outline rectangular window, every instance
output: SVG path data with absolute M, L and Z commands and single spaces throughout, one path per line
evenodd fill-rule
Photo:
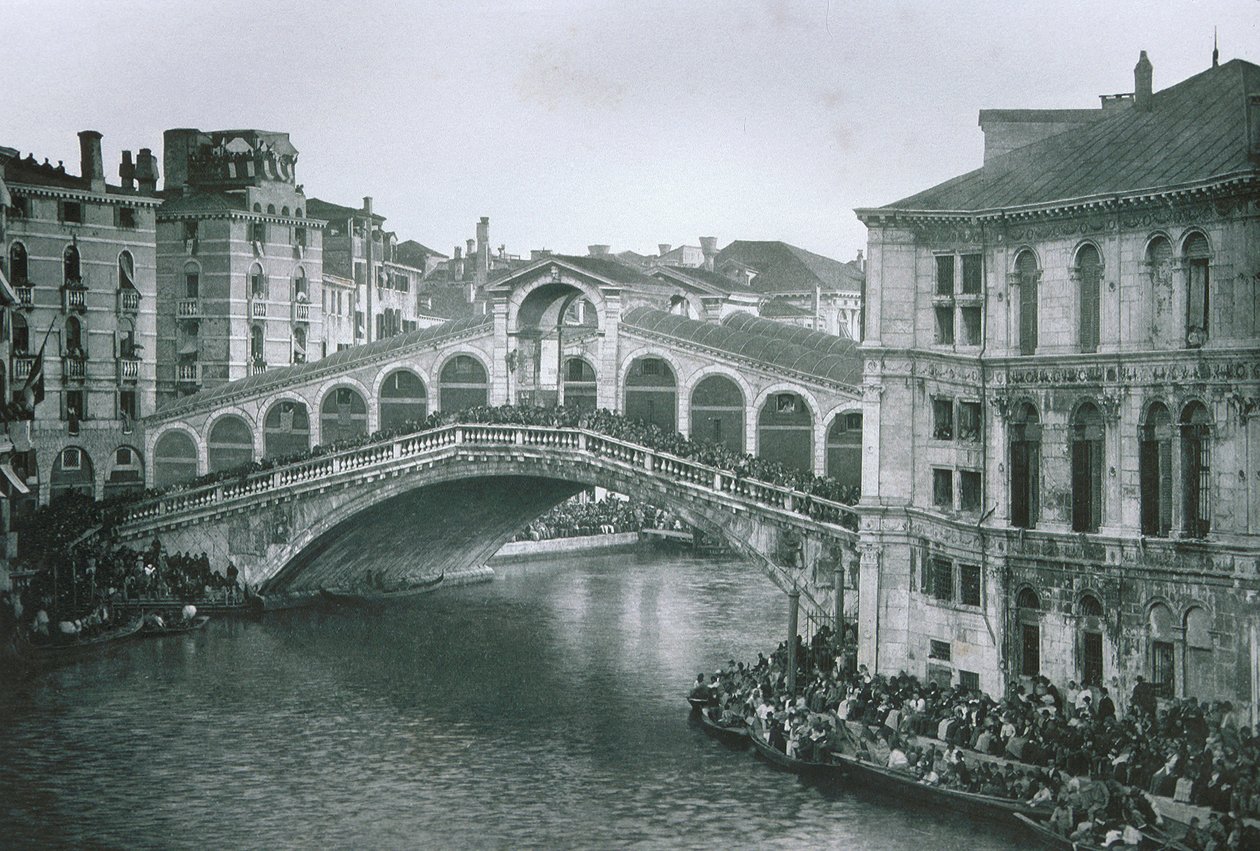
M 1085 632 L 1081 634 L 1083 640 L 1082 649 L 1083 653 L 1082 668 L 1082 685 L 1089 686 L 1102 684 L 1103 678 L 1103 667 L 1102 634 L 1098 632 Z
M 250 231 L 250 240 L 261 245 L 265 245 L 267 240 L 267 226 L 265 222 L 257 221 L 251 222 Z
M 964 511 L 972 512 L 979 511 L 981 507 L 982 478 L 980 472 L 976 471 L 962 470 L 959 474 L 960 508 Z
M 981 254 L 968 254 L 962 256 L 962 293 L 969 295 L 978 295 L 982 292 Z
M 954 436 L 954 403 L 952 398 L 933 398 L 933 438 L 939 440 L 952 440 Z
M 952 670 L 948 667 L 939 665 L 929 664 L 927 667 L 927 680 L 929 684 L 935 684 L 941 689 L 948 689 L 952 683 Z
M 1205 258 L 1189 259 L 1189 284 L 1187 296 L 1186 345 L 1190 347 L 1199 347 L 1206 341 L 1208 332 L 1209 303 L 1208 298 L 1209 260 Z
M 646 376 L 655 376 L 661 374 L 661 363 L 659 359 L 651 358 L 646 358 L 641 363 L 641 375 Z
M 960 602 L 964 605 L 980 607 L 981 603 L 981 573 L 979 565 L 960 564 L 959 569 L 959 580 Z
M 955 341 L 954 312 L 953 307 L 935 307 L 936 337 L 936 343 L 943 345 L 953 345 Z
M 974 672 L 959 670 L 959 683 L 961 687 L 969 691 L 978 691 L 980 690 L 978 673 Z
M 944 661 L 951 661 L 952 655 L 950 642 L 935 640 L 930 640 L 929 651 L 929 658 Z
M 61 465 L 64 470 L 80 470 L 82 466 L 81 452 L 78 448 L 70 447 L 63 450 L 61 460 Z
M 305 247 L 307 246 L 307 242 L 306 227 L 294 227 L 293 234 L 294 244 L 298 246 Z
M 116 207 L 116 226 L 121 229 L 136 229 L 137 225 L 136 213 L 135 209 L 127 207 Z
M 958 405 L 958 439 L 965 442 L 979 442 L 981 438 L 982 417 L 981 412 L 981 404 L 976 401 L 960 401 Z
M 934 558 L 931 563 L 932 577 L 932 596 L 939 601 L 952 602 L 953 598 L 953 565 L 948 559 Z
M 963 334 L 963 344 L 973 346 L 979 346 L 982 342 L 982 309 L 978 306 L 970 306 L 959 309 Z
M 61 205 L 61 221 L 68 223 L 82 223 L 83 219 L 82 206 L 80 202 L 67 201 L 63 201 Z
M 1173 697 L 1175 693 L 1174 648 L 1172 643 L 1163 641 L 1153 641 L 1151 645 L 1152 659 L 1152 683 L 1158 695 L 1167 698 Z
M 12 205 L 10 208 L 10 216 L 13 218 L 28 218 L 30 215 L 30 210 L 29 199 L 23 196 L 14 195 L 12 198 Z
M 119 412 L 121 418 L 128 418 L 132 421 L 136 420 L 139 416 L 136 392 L 131 390 L 121 390 L 119 393 Z
M 788 393 L 777 394 L 776 405 L 776 411 L 780 414 L 791 414 L 796 412 L 796 394 Z
M 953 470 L 949 469 L 934 468 L 932 472 L 933 476 L 933 503 L 938 509 L 953 510 Z
M 952 296 L 954 292 L 954 285 L 955 259 L 953 255 L 937 255 L 936 260 L 936 295 L 945 296 Z
M 185 241 L 189 241 L 198 239 L 199 233 L 199 223 L 194 220 L 185 220 L 183 224 Z
M 1021 624 L 1021 673 L 1025 676 L 1036 676 L 1040 674 L 1040 630 L 1036 624 Z

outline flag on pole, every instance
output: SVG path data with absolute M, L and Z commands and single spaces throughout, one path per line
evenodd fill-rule
M 44 352 L 52 327 L 51 323 L 46 333 L 39 352 L 32 365 L 21 392 L 24 409 L 27 418 L 33 419 L 36 405 L 44 399 Z

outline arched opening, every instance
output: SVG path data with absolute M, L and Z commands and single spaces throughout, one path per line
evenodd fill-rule
M 253 299 L 260 300 L 267 298 L 267 285 L 266 278 L 261 265 L 257 263 L 251 265 L 249 273 L 249 284 L 250 294 Z
M 117 344 L 118 358 L 133 359 L 139 357 L 134 324 L 130 319 L 122 318 L 118 320 Z
M 308 411 L 303 403 L 292 400 L 282 400 L 275 403 L 269 408 L 264 421 L 264 458 L 280 458 L 310 451 L 310 427 Z
M 1097 532 L 1101 525 L 1102 513 L 1102 482 L 1104 463 L 1104 426 L 1101 414 L 1093 403 L 1085 403 L 1078 408 L 1072 420 L 1071 442 L 1072 530 L 1078 532 Z
M 566 407 L 592 411 L 597 408 L 597 384 L 595 370 L 583 357 L 570 357 L 564 363 L 563 402 Z
M 859 496 L 861 487 L 862 414 L 859 410 L 837 414 L 828 430 L 826 445 L 826 474 L 852 491 L 855 498 Z
M 292 363 L 296 364 L 305 363 L 307 359 L 307 337 L 305 327 L 298 326 L 293 328 L 292 333 Z
M 235 415 L 225 415 L 216 420 L 208 435 L 208 468 L 210 472 L 216 472 L 234 469 L 254 461 L 254 437 L 249 425 L 243 418 Z
M 299 266 L 295 271 L 293 281 L 293 300 L 299 303 L 306 303 L 309 299 L 308 286 L 305 272 L 303 268 Z
M 1013 527 L 1031 529 L 1036 527 L 1039 517 L 1039 499 L 1041 444 L 1041 426 L 1036 409 L 1028 402 L 1019 405 L 1011 416 L 1009 431 L 1010 522 Z
M 1029 588 L 1023 588 L 1018 594 L 1016 600 L 1017 619 L 1019 626 L 1020 675 L 1032 677 L 1040 675 L 1040 601 L 1036 592 Z
M 1152 685 L 1158 696 L 1169 698 L 1174 697 L 1176 692 L 1176 657 L 1175 646 L 1177 639 L 1176 621 L 1172 612 L 1166 604 L 1156 602 L 1151 608 L 1148 614 L 1148 626 L 1150 645 L 1150 673 Z
M 200 273 L 200 267 L 196 262 L 190 261 L 184 265 L 184 271 L 185 297 L 189 299 L 196 299 L 200 297 L 200 289 L 199 285 Z
M 763 404 L 758 416 L 758 457 L 804 472 L 813 472 L 813 413 L 802 396 L 789 390 L 770 394 Z
M 397 370 L 387 376 L 382 384 L 379 395 L 379 426 L 381 430 L 399 429 L 409 422 L 419 422 L 427 416 L 427 390 L 422 379 L 410 370 Z
M 741 454 L 746 451 L 745 430 L 746 404 L 741 388 L 730 378 L 717 374 L 707 376 L 697 383 L 691 393 L 690 408 L 690 430 L 692 440 L 722 445 L 734 452 Z
M 1153 341 L 1172 345 L 1177 336 L 1177 318 L 1172 306 L 1174 301 L 1173 284 L 1173 248 L 1168 238 L 1162 235 L 1157 235 L 1148 242 L 1145 258 L 1151 286 L 1149 301 L 1151 334 Z
M 1183 505 L 1183 531 L 1188 537 L 1199 538 L 1206 537 L 1211 528 L 1211 419 L 1205 406 L 1198 401 L 1189 403 L 1182 411 L 1181 420 L 1182 487 Z
M 657 357 L 639 357 L 631 363 L 625 382 L 625 417 L 659 427 L 668 434 L 677 431 L 677 384 L 674 371 L 666 361 Z
M 439 377 L 439 403 L 443 412 L 454 412 L 487 404 L 488 391 L 486 370 L 479 360 L 469 355 L 457 355 L 444 364 Z
M 537 287 L 524 297 L 515 315 L 515 357 L 513 363 L 513 377 L 518 404 L 552 405 L 556 403 L 565 375 L 564 350 L 592 337 L 598 330 L 598 316 L 593 304 L 581 289 L 571 284 L 554 281 Z
M 118 289 L 136 289 L 135 282 L 135 263 L 133 255 L 129 251 L 123 250 L 118 257 Z
M 1026 249 L 1020 252 L 1016 259 L 1016 281 L 1019 287 L 1019 353 L 1023 355 L 1034 355 L 1038 346 L 1039 324 L 1039 297 L 1038 290 L 1040 273 L 1038 269 L 1036 258 L 1032 251 Z
M 1100 338 L 1100 307 L 1102 266 L 1100 254 L 1093 244 L 1085 244 L 1077 251 L 1075 270 L 1078 286 L 1079 320 L 1079 337 L 1080 351 L 1086 353 L 1097 352 Z
M 81 263 L 80 253 L 76 245 L 70 245 L 65 248 L 63 255 L 63 277 L 65 286 L 82 286 Z
M 326 446 L 336 441 L 349 440 L 367 434 L 367 412 L 366 403 L 362 395 L 352 387 L 337 387 L 326 394 L 321 405 L 320 420 L 321 429 L 320 434 L 321 443 Z
M 10 464 L 18 478 L 26 484 L 29 493 L 23 495 L 15 490 L 9 495 L 12 502 L 12 525 L 16 528 L 24 527 L 39 504 L 40 484 L 36 451 L 33 448 L 24 452 L 13 452 L 10 456 Z
M 26 286 L 29 279 L 29 266 L 27 252 L 22 242 L 14 242 L 9 248 L 9 276 L 11 284 L 16 287 Z
M 1186 612 L 1184 621 L 1185 635 L 1185 652 L 1183 680 L 1185 684 L 1185 693 L 1196 697 L 1205 702 L 1216 697 L 1216 680 L 1213 659 L 1213 643 L 1211 633 L 1211 617 L 1207 610 L 1200 606 L 1193 606 Z
M 265 363 L 264 351 L 264 331 L 261 325 L 256 324 L 251 326 L 250 331 L 250 353 L 251 361 L 255 364 L 260 364 Z
M 85 355 L 83 343 L 84 337 L 81 320 L 76 316 L 68 316 L 64 322 L 64 350 L 65 356 L 74 359 L 82 359 Z
M 1170 414 L 1166 406 L 1156 401 L 1148 408 L 1145 420 L 1141 428 L 1139 454 L 1140 512 L 1142 534 L 1150 536 L 1165 537 L 1170 533 L 1172 519 L 1172 426 Z
M 266 208 L 266 213 L 273 215 L 276 213 L 276 208 L 274 204 L 269 203 Z
M 25 317 L 15 312 L 10 316 L 13 353 L 17 355 L 25 355 L 30 353 L 30 335 L 29 326 Z
M 104 485 L 104 499 L 144 490 L 144 472 L 141 454 L 135 448 L 128 446 L 119 446 L 115 450 L 110 474 Z
M 50 501 L 68 493 L 79 493 L 91 497 L 95 497 L 94 476 L 94 468 L 88 453 L 79 447 L 70 446 L 65 448 L 56 456 L 50 478 Z
M 1209 335 L 1210 313 L 1210 247 L 1203 233 L 1195 232 L 1186 239 L 1183 250 L 1187 276 L 1185 338 L 1185 345 L 1190 348 L 1201 347 L 1207 340 Z
M 161 488 L 193 479 L 197 476 L 198 466 L 197 448 L 191 436 L 180 430 L 170 430 L 161 435 L 155 444 L 153 457 L 154 481 L 156 487 Z
M 1080 617 L 1080 668 L 1082 685 L 1089 686 L 1103 685 L 1103 609 L 1099 600 L 1091 594 L 1086 594 L 1081 597 L 1079 605 Z

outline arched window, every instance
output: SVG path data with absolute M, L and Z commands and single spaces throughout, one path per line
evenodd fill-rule
M 399 428 L 410 422 L 419 422 L 427 416 L 427 392 L 423 379 L 408 370 L 399 370 L 387 376 L 381 387 L 379 397 L 379 427 L 383 430 Z
M 442 368 L 439 379 L 439 389 L 441 410 L 445 412 L 454 412 L 487 404 L 488 392 L 487 372 L 479 360 L 469 355 L 457 355 L 446 363 Z
M 155 485 L 160 488 L 195 478 L 197 474 L 198 465 L 197 448 L 191 436 L 181 430 L 170 430 L 161 435 L 155 445 L 152 459 Z
M 1037 259 L 1031 250 L 1022 250 L 1016 258 L 1016 278 L 1019 288 L 1019 354 L 1024 355 L 1034 355 L 1038 345 L 1039 322 L 1038 313 L 1038 289 L 1040 273 L 1037 267 Z
M 305 328 L 300 326 L 292 328 L 292 361 L 294 364 L 305 363 L 307 359 L 307 338 Z
M 64 326 L 65 339 L 64 344 L 66 357 L 78 358 L 83 356 L 83 346 L 84 338 L 81 321 L 77 316 L 70 316 L 65 319 Z
M 1100 308 L 1102 264 L 1097 248 L 1091 244 L 1085 244 L 1077 251 L 1075 273 L 1078 282 L 1079 308 L 1079 339 L 1081 352 L 1092 353 L 1098 350 L 1100 335 Z
M 1215 675 L 1213 660 L 1213 642 L 1211 634 L 1211 617 L 1208 611 L 1200 606 L 1194 606 L 1187 611 L 1184 618 L 1185 642 L 1183 679 L 1186 695 L 1192 695 L 1206 702 L 1216 696 Z
M 144 486 L 144 474 L 143 463 L 139 452 L 131 446 L 118 446 L 114 452 L 113 463 L 110 474 L 104 485 L 104 498 L 109 498 L 143 490 Z
M 134 322 L 126 318 L 120 318 L 118 322 L 117 341 L 118 357 L 128 359 L 137 357 Z
M 1211 528 L 1211 419 L 1205 406 L 1199 402 L 1192 402 L 1184 408 L 1181 417 L 1182 488 L 1183 500 L 1183 530 L 1187 536 L 1197 538 L 1205 537 Z
M 710 375 L 698 382 L 691 393 L 690 424 L 691 438 L 699 442 L 708 442 L 722 445 L 741 455 L 745 452 L 745 427 L 746 405 L 742 391 L 732 379 L 721 375 Z
M 67 493 L 79 493 L 89 496 L 95 496 L 94 466 L 87 452 L 79 447 L 70 446 L 65 448 L 57 455 L 51 472 L 50 485 L 50 500 Z
M 1174 616 L 1168 606 L 1162 603 L 1154 603 L 1148 615 L 1148 626 L 1150 641 L 1150 662 L 1151 682 L 1158 695 L 1167 698 L 1175 697 L 1176 681 L 1175 643 L 1177 639 Z
M 563 401 L 564 406 L 586 410 L 595 410 L 597 403 L 597 389 L 596 374 L 593 368 L 585 359 L 578 357 L 570 357 L 564 362 Z
M 252 432 L 247 422 L 237 415 L 226 415 L 216 420 L 209 433 L 208 446 L 208 466 L 210 473 L 233 469 L 254 460 L 254 441 Z
M 250 269 L 249 275 L 250 293 L 252 298 L 257 299 L 265 299 L 267 296 L 267 284 L 265 275 L 260 264 L 254 263 Z
M 294 272 L 293 287 L 293 299 L 300 302 L 308 301 L 309 297 L 306 274 L 303 268 L 299 266 Z
M 321 405 L 320 418 L 321 427 L 320 440 L 325 445 L 340 440 L 346 440 L 367 434 L 367 409 L 363 396 L 351 387 L 336 387 L 325 396 Z
M 135 289 L 135 267 L 134 258 L 130 251 L 123 250 L 118 257 L 118 289 Z
M 200 268 L 196 262 L 190 261 L 185 264 L 183 268 L 185 288 L 185 297 L 189 299 L 196 299 L 200 297 L 200 289 L 199 285 L 200 273 Z
M 826 451 L 826 474 L 851 491 L 854 498 L 860 496 L 861 480 L 862 414 L 859 410 L 837 414 L 827 432 Z
M 63 254 L 63 272 L 64 284 L 68 286 L 78 286 L 82 285 L 80 252 L 75 245 L 68 245 Z
M 25 355 L 30 353 L 30 335 L 28 323 L 25 318 L 19 313 L 14 312 L 10 318 L 13 351 L 15 355 Z
M 28 281 L 28 275 L 29 269 L 27 252 L 22 242 L 14 242 L 9 248 L 9 276 L 12 286 L 25 286 Z
M 264 421 L 264 458 L 277 458 L 308 451 L 310 447 L 310 428 L 309 417 L 306 406 L 300 402 L 292 400 L 282 400 L 275 403 L 269 408 Z
M 1141 528 L 1144 535 L 1166 538 L 1171 528 L 1172 514 L 1172 430 L 1171 416 L 1166 406 L 1156 401 L 1149 408 L 1141 429 L 1139 452 L 1139 476 L 1141 507 Z
M 258 213 L 262 213 L 262 207 L 259 202 L 255 202 L 252 208 L 254 212 Z
M 276 209 L 274 204 L 268 204 L 266 209 L 268 214 L 274 215 L 276 213 Z
M 1187 302 L 1185 343 L 1187 347 L 1200 347 L 1207 341 L 1209 335 L 1210 313 L 1210 251 L 1206 237 L 1201 233 L 1196 232 L 1185 241 L 1183 252 L 1187 274 Z
M 265 362 L 264 351 L 264 334 L 262 326 L 258 325 L 252 325 L 250 331 L 251 339 L 250 352 L 251 360 L 255 363 L 261 363 Z
M 1040 601 L 1035 591 L 1030 588 L 1024 588 L 1018 593 L 1016 601 L 1017 616 L 1020 630 L 1020 674 L 1024 676 L 1038 676 L 1040 672 Z
M 281 209 L 281 215 L 287 216 L 291 213 L 287 205 L 283 205 Z
M 1178 335 L 1176 313 L 1169 308 L 1173 303 L 1173 248 L 1168 238 L 1162 235 L 1156 235 L 1148 243 L 1145 256 L 1151 289 L 1149 297 L 1142 300 L 1148 303 L 1147 307 L 1152 341 L 1158 344 L 1174 344 Z
M 665 360 L 655 357 L 644 357 L 633 360 L 625 381 L 625 414 L 627 418 L 655 425 L 668 433 L 676 432 L 677 391 L 675 373 Z
M 758 416 L 758 438 L 757 453 L 758 457 L 806 472 L 813 472 L 813 413 L 802 396 L 793 392 L 778 392 L 770 394 L 763 404 Z
M 1011 416 L 1009 432 L 1010 472 L 1010 520 L 1012 527 L 1034 529 L 1039 518 L 1039 495 L 1041 448 L 1041 426 L 1036 408 L 1025 402 L 1019 406 Z
M 1091 403 L 1085 403 L 1077 410 L 1072 422 L 1071 447 L 1072 529 L 1078 532 L 1098 532 L 1102 519 L 1102 485 L 1104 462 L 1104 427 L 1102 418 L 1096 406 Z
M 1080 615 L 1080 667 L 1082 684 L 1087 686 L 1103 684 L 1103 658 L 1102 627 L 1103 609 L 1099 600 L 1091 594 L 1086 594 L 1081 597 L 1079 605 Z

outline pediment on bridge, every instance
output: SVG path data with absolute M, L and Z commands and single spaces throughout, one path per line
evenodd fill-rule
M 672 289 L 663 282 L 646 275 L 634 268 L 610 258 L 552 255 L 539 260 L 512 273 L 493 284 L 489 289 L 496 298 L 509 298 L 517 291 L 533 287 L 539 283 L 550 283 L 578 285 L 597 289 L 605 298 L 619 295 L 625 290 L 663 294 Z

